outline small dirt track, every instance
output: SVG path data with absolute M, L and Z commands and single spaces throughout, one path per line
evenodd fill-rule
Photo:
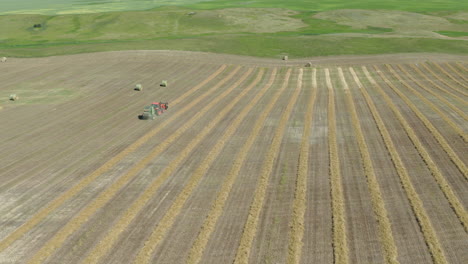
M 286 61 L 204 53 L 164 51 L 126 51 L 26 59 L 12 58 L 0 65 L 0 169 L 0 263 L 289 263 L 421 263 L 468 263 L 468 170 L 468 90 L 468 58 L 438 54 L 328 57 Z M 137 119 L 144 107 L 155 101 L 168 101 L 169 109 L 154 120 L 144 121 Z M 8 101 L 9 93 L 17 93 L 21 100 Z M 144 86 L 143 92 L 132 90 L 138 82 Z M 159 87 L 160 80 L 168 80 L 169 87 Z M 309 60 L 313 67 L 303 67 Z

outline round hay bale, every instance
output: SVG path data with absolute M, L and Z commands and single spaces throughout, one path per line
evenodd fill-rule
M 15 94 L 10 94 L 9 99 L 9 100 L 14 101 L 19 100 L 19 97 Z
M 141 91 L 142 91 L 143 88 L 141 84 L 138 84 L 136 85 L 134 90 Z
M 285 55 L 285 57 L 284 55 L 282 59 L 286 61 L 287 59 L 288 61 L 288 56 Z
M 0 61 L 2 62 L 6 62 L 7 60 L 7 58 L 6 57 L 2 57 Z
M 167 80 L 163 80 L 160 85 L 162 87 L 167 87 Z
M 306 67 L 312 67 L 312 63 L 311 62 L 307 62 L 305 66 Z

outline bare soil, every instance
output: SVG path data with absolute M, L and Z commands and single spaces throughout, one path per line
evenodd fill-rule
M 164 51 L 123 51 L 40 58 L 9 58 L 7 63 L 0 64 L 0 241 L 0 263 L 133 263 L 185 263 L 194 252 L 194 242 L 201 240 L 198 263 L 233 263 L 246 254 L 250 263 L 287 263 L 290 254 L 298 254 L 301 263 L 334 263 L 337 242 L 347 248 L 349 263 L 385 263 L 385 250 L 379 227 L 379 217 L 375 212 L 362 157 L 347 100 L 351 93 L 389 222 L 399 263 L 430 263 L 440 257 L 448 263 L 468 263 L 468 224 L 465 220 L 468 208 L 468 146 L 455 128 L 468 134 L 468 82 L 468 56 L 437 54 L 404 54 L 369 56 L 343 56 L 281 60 L 203 53 Z M 338 166 L 344 200 L 344 236 L 335 235 L 330 166 Z M 464 209 L 456 211 L 408 134 L 414 132 Z M 336 138 L 339 164 L 330 164 L 328 94 L 325 71 L 330 71 L 335 106 Z M 298 201 L 297 179 L 302 136 L 309 138 L 306 198 Z M 219 198 L 220 192 L 244 145 L 251 136 L 254 141 L 240 167 L 224 200 Z M 144 107 L 155 101 L 168 101 L 169 109 L 154 120 L 145 121 L 137 119 Z M 316 69 L 317 90 L 310 135 L 303 135 L 308 99 L 313 91 L 313 73 Z M 381 95 L 380 88 L 411 127 L 409 133 Z M 302 241 L 290 240 L 291 228 L 302 218 Z M 447 142 L 447 146 L 441 144 L 420 117 L 421 112 Z M 209 153 L 221 140 L 225 143 L 211 163 L 206 163 Z M 410 195 L 402 180 L 401 171 L 406 171 L 415 194 Z M 270 152 L 277 132 L 283 132 L 276 154 Z M 306 206 L 303 215 L 292 212 L 295 203 Z M 232 135 L 228 136 L 227 129 L 236 120 L 241 121 Z M 251 110 L 242 115 L 257 94 L 262 94 Z M 296 103 L 288 107 L 298 86 L 301 90 Z M 8 101 L 8 95 L 14 92 L 20 97 L 19 101 Z M 404 167 L 399 167 L 392 157 L 395 150 Z M 280 118 L 287 118 L 284 130 L 278 130 Z M 340 81 L 338 68 L 342 68 L 347 87 Z M 293 251 L 290 243 L 300 243 L 301 252 Z M 270 104 L 274 105 L 263 120 L 261 114 Z M 143 92 L 132 90 L 138 82 L 144 86 Z M 427 105 L 414 91 L 430 101 L 434 106 Z M 422 208 L 415 207 L 414 198 L 421 200 Z M 385 128 L 390 136 L 390 143 L 383 138 Z M 159 87 L 161 80 L 168 80 L 168 87 Z M 271 165 L 271 172 L 265 176 L 264 169 Z M 207 228 L 207 220 L 213 221 L 213 228 Z M 257 122 L 262 128 L 253 133 Z M 422 227 L 428 221 L 430 231 Z M 252 246 L 240 247 L 241 241 Z M 441 247 L 438 252 L 429 244 Z M 366 68 L 374 80 L 365 75 Z M 384 122 L 375 121 L 378 114 Z M 213 210 L 215 201 L 221 206 Z M 455 156 L 448 155 L 449 147 Z M 366 92 L 374 106 L 367 100 Z

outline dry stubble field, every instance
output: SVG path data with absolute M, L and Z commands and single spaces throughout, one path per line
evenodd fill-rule
M 140 51 L 136 52 L 113 52 L 32 59 L 12 59 L 0 65 L 0 199 L 0 263 L 412 263 L 468 263 L 468 184 L 467 179 L 468 63 L 465 57 L 429 56 L 423 60 L 413 56 L 349 57 L 312 60 L 313 67 L 302 67 L 305 61 L 279 61 L 194 53 Z M 161 100 L 169 102 L 169 110 L 154 121 L 141 121 L 136 117 L 148 103 Z M 19 101 L 7 102 L 8 95 L 14 91 L 21 97 Z M 162 79 L 170 81 L 167 89 L 157 86 Z M 143 85 L 143 92 L 131 90 L 137 82 Z

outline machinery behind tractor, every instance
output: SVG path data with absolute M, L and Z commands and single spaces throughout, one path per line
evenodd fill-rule
M 164 111 L 168 109 L 168 104 L 166 101 L 165 103 L 161 102 L 154 102 L 149 106 L 145 106 L 143 114 L 139 116 L 139 119 L 146 120 L 150 119 L 154 120 L 156 117 L 157 116 L 158 116 L 165 112 Z

